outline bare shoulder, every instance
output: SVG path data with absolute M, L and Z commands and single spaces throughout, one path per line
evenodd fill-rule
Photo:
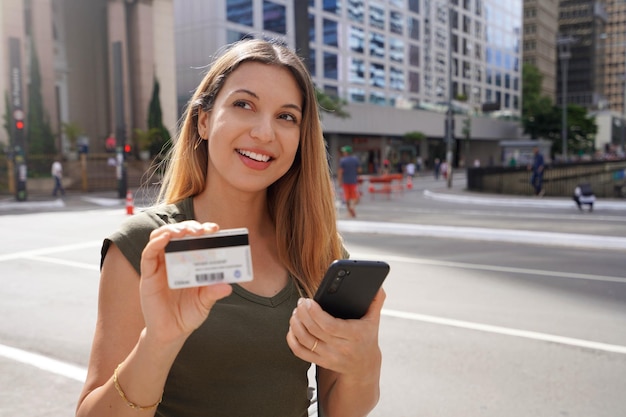
M 111 376 L 116 365 L 125 358 L 135 346 L 144 324 L 139 295 L 139 276 L 130 263 L 115 244 L 111 244 L 103 261 L 101 272 L 100 285 L 98 301 L 98 314 L 88 369 L 88 374 L 81 398 L 97 387 L 103 385 Z

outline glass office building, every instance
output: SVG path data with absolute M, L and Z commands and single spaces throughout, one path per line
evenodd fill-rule
M 206 36 L 199 42 L 213 45 L 198 46 L 182 37 L 177 45 L 179 67 L 196 68 L 207 64 L 209 59 L 223 44 L 247 37 L 280 37 L 296 48 L 295 25 L 308 25 L 309 49 L 308 64 L 317 85 L 328 93 L 337 95 L 351 102 L 397 107 L 417 107 L 446 103 L 450 92 L 453 98 L 474 107 L 487 103 L 498 103 L 501 109 L 519 113 L 520 103 L 522 1 L 472 0 L 308 0 L 308 21 L 296 22 L 294 15 L 294 2 L 277 0 L 229 0 L 204 2 L 196 1 L 177 2 L 177 30 L 179 34 L 201 31 Z M 187 92 L 194 86 L 189 82 L 178 91 Z M 452 83 L 447 82 L 450 68 Z
M 187 0 L 175 2 L 176 38 L 179 106 L 181 110 L 216 52 L 226 44 L 247 37 L 279 37 L 304 55 L 317 87 L 329 94 L 347 100 L 352 114 L 368 108 L 404 111 L 407 122 L 396 133 L 419 130 L 431 136 L 443 137 L 443 122 L 436 118 L 427 118 L 418 128 L 414 125 L 415 114 L 406 116 L 406 110 L 442 111 L 451 98 L 457 110 L 473 114 L 487 103 L 494 109 L 518 116 L 521 108 L 521 48 L 522 0 L 340 0 L 283 0 Z M 308 36 L 303 40 L 296 37 L 304 29 Z M 306 7 L 305 13 L 298 13 L 297 7 Z M 501 139 L 505 133 L 496 130 Z

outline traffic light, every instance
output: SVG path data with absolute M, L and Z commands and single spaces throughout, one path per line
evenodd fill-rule
M 24 128 L 24 122 L 22 120 L 18 120 L 15 122 L 15 126 L 18 131 L 22 131 Z
M 124 147 L 124 153 L 126 154 L 130 154 L 131 150 L 131 145 L 129 144 L 125 144 Z

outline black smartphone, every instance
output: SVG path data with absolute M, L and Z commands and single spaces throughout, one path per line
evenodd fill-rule
M 335 317 L 345 319 L 360 319 L 367 311 L 372 301 L 389 272 L 391 267 L 383 261 L 343 259 L 345 260 L 335 260 L 329 267 L 314 297 L 315 301 L 327 312 Z

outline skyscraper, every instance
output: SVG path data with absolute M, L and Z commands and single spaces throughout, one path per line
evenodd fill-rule
M 324 124 L 331 150 L 349 142 L 365 158 L 378 161 L 389 156 L 401 156 L 404 149 L 428 158 L 442 151 L 444 131 L 444 112 L 451 97 L 458 113 L 472 113 L 486 103 L 510 116 L 518 115 L 521 108 L 521 0 L 502 1 L 490 0 L 308 0 L 306 14 L 297 12 L 294 1 L 282 0 L 187 0 L 175 2 L 179 110 L 183 107 L 204 73 L 200 71 L 225 44 L 246 37 L 278 37 L 292 47 L 300 47 L 317 87 L 326 93 L 347 100 L 350 117 L 347 121 L 325 115 Z M 472 125 L 472 138 L 475 142 L 474 150 L 499 159 L 498 140 L 517 137 L 518 131 L 514 123 L 479 118 Z M 418 149 L 402 140 L 405 133 L 419 130 L 430 139 L 419 144 Z M 303 45 L 295 33 L 302 33 L 302 25 L 308 26 L 308 42 Z M 461 124 L 459 120 L 454 131 L 460 136 Z
M 556 44 L 558 27 L 559 0 L 524 0 L 524 10 L 523 19 L 524 23 L 523 40 L 523 61 L 536 67 L 542 76 L 542 85 L 541 93 L 551 98 L 552 102 L 556 103 L 557 65 L 557 48 Z

